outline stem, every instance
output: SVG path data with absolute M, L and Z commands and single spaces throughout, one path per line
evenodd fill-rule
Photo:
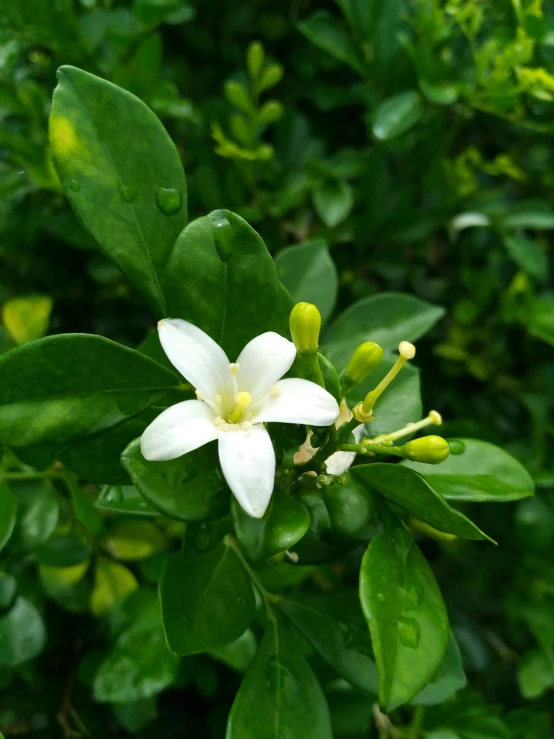
M 421 732 L 423 724 L 423 720 L 425 712 L 425 706 L 421 705 L 415 706 L 415 708 L 410 727 L 410 728 L 416 736 Z
M 317 353 L 302 356 L 303 361 L 305 362 L 308 368 L 309 372 L 309 379 L 324 388 L 325 388 L 325 384 L 319 363 L 317 357 Z
M 340 431 L 338 438 L 340 442 L 345 442 L 350 436 L 353 433 L 354 429 L 361 425 L 361 422 L 353 416 L 352 419 L 341 426 Z
M 24 472 L 0 472 L 0 481 L 7 480 L 27 480 L 47 478 L 61 478 L 64 476 L 59 471 L 53 470 L 44 470 L 46 471 Z
M 390 455 L 405 458 L 405 455 L 400 447 L 388 446 L 376 444 L 341 444 L 338 448 L 339 451 L 354 452 L 362 455 L 375 454 L 379 454 L 387 456 Z
M 233 548 L 245 570 L 251 579 L 254 585 L 258 591 L 263 601 L 267 616 L 271 621 L 275 621 L 275 616 L 271 606 L 271 602 L 277 602 L 279 597 L 267 591 L 261 582 L 258 576 L 254 571 L 246 560 L 238 543 L 234 537 L 228 534 L 224 539 L 224 544 Z

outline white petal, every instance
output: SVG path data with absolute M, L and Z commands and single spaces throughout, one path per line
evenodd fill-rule
M 326 469 L 329 474 L 336 475 L 342 475 L 352 464 L 356 456 L 356 452 L 342 452 L 338 451 L 331 455 L 325 462 Z M 357 442 L 361 441 L 364 431 L 364 427 L 362 423 L 353 432 Z
M 290 423 L 307 424 L 317 426 L 324 426 L 332 424 L 339 414 L 339 405 L 330 393 L 315 383 L 302 379 L 290 378 L 278 381 L 275 385 L 279 395 L 275 398 L 269 398 L 265 400 L 260 410 L 256 413 L 255 422 L 268 422 L 272 421 Z
M 188 400 L 169 407 L 158 416 L 145 430 L 141 438 L 141 450 L 145 459 L 152 461 L 164 461 L 176 458 L 194 450 L 218 437 L 219 432 L 213 421 L 213 414 L 206 404 L 197 400 Z
M 293 363 L 296 355 L 296 349 L 293 343 L 274 332 L 266 332 L 253 339 L 245 346 L 237 360 L 240 365 L 238 380 L 239 390 L 250 392 L 254 400 L 258 400 L 289 370 Z
M 188 322 L 180 319 L 163 319 L 158 325 L 160 342 L 169 360 L 192 385 L 196 389 L 204 393 L 209 401 L 216 394 L 232 393 L 232 387 L 231 376 L 229 372 L 229 361 L 224 351 L 215 341 L 199 328 Z
M 223 473 L 230 488 L 239 503 L 246 513 L 255 518 L 261 518 L 264 514 L 269 503 L 274 484 L 275 470 L 275 454 L 268 432 L 262 425 L 256 425 L 247 431 L 234 430 L 221 432 L 219 438 L 219 457 Z

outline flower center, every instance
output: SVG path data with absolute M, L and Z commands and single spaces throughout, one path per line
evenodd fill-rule
M 228 416 L 228 423 L 237 423 L 241 420 L 244 410 L 249 407 L 252 403 L 252 396 L 247 392 L 238 392 L 235 397 L 235 402 L 236 404 L 234 409 Z

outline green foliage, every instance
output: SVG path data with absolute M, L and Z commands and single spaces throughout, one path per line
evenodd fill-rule
M 554 223 L 551 133 L 554 95 L 553 10 L 541 0 L 389 0 L 385 3 L 350 0 L 304 4 L 170 0 L 0 0 L 0 691 L 0 736 L 64 737 L 193 736 L 202 739 L 316 739 L 548 739 L 552 734 L 554 546 L 553 462 L 554 311 L 551 233 Z M 172 461 L 145 460 L 139 437 L 165 410 L 196 395 L 167 359 L 156 334 L 155 318 L 185 318 L 209 334 L 234 361 L 248 340 L 268 330 L 289 338 L 289 310 L 298 301 L 316 304 L 324 319 L 318 355 L 295 362 L 288 376 L 314 379 L 353 409 L 393 368 L 399 341 L 418 341 L 417 354 L 379 398 L 364 429 L 374 448 L 343 429 L 268 423 L 277 465 L 274 493 L 262 519 L 248 516 L 229 489 L 213 442 Z M 402 446 L 429 407 L 441 410 L 452 454 L 438 466 L 408 461 Z M 350 388 L 343 373 L 353 351 L 364 341 L 379 342 L 386 356 L 362 383 Z M 325 465 L 332 452 L 354 465 L 334 474 Z M 403 437 L 378 440 L 399 429 Z

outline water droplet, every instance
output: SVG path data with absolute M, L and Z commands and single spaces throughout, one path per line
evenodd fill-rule
M 74 192 L 79 192 L 81 188 L 81 186 L 79 182 L 75 180 L 71 180 L 70 185 L 70 189 Z
M 384 593 L 380 592 L 378 594 L 377 592 L 377 597 L 378 601 L 383 602 L 384 602 L 386 598 L 385 597 Z
M 267 685 L 270 691 L 274 693 L 279 693 L 283 696 L 294 694 L 297 688 L 295 679 L 292 673 L 284 663 L 273 656 L 269 661 L 266 671 L 266 675 Z
M 404 599 L 404 610 L 409 611 L 418 609 L 421 600 L 420 593 L 415 587 L 411 587 L 406 591 Z
M 124 499 L 123 490 L 122 492 L 121 486 L 115 485 L 105 488 L 102 498 L 105 502 L 112 503 L 121 503 Z
M 448 443 L 450 454 L 455 455 L 460 455 L 464 453 L 465 449 L 465 444 L 461 440 L 457 439 L 449 439 Z
M 156 194 L 156 203 L 159 209 L 164 215 L 169 216 L 175 215 L 181 210 L 183 203 L 183 199 L 181 194 L 176 188 L 171 188 L 159 187 Z
M 219 257 L 225 264 L 232 256 L 233 241 L 234 235 L 232 226 L 221 210 L 215 210 L 209 216 L 211 221 L 214 243 Z
M 418 622 L 416 619 L 409 617 L 401 617 L 399 624 L 399 640 L 403 646 L 414 649 L 418 647 L 420 639 L 420 627 Z

